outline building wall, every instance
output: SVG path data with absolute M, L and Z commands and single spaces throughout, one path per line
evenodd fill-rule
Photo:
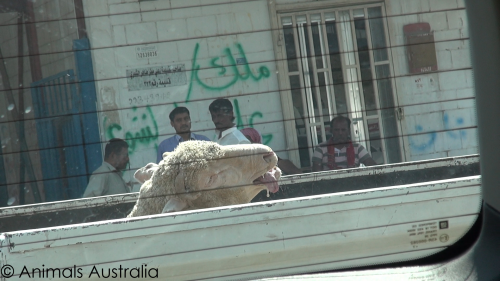
M 272 148 L 280 152 L 285 148 L 282 111 L 279 98 L 275 59 L 273 52 L 274 45 L 270 25 L 267 1 L 246 1 L 239 3 L 225 3 L 228 1 L 188 1 L 166 0 L 139 2 L 135 0 L 93 0 L 84 2 L 90 38 L 93 49 L 100 115 L 101 138 L 103 142 L 113 137 L 127 137 L 131 146 L 131 167 L 138 167 L 154 159 L 156 146 L 175 132 L 168 121 L 168 113 L 176 106 L 186 106 L 192 111 L 192 130 L 215 139 L 207 106 L 216 97 L 227 97 L 238 104 L 239 111 L 235 109 L 238 125 L 247 126 L 251 123 L 262 133 Z M 411 1 L 412 5 L 403 5 L 401 0 L 390 0 L 385 2 L 395 81 L 395 94 L 400 107 L 404 108 L 404 119 L 400 122 L 407 161 L 477 153 L 474 105 L 466 16 L 461 0 L 432 1 L 428 0 Z M 439 71 L 428 74 L 409 75 L 403 31 L 404 24 L 428 22 L 434 34 Z M 162 88 L 136 91 L 128 89 L 126 70 L 182 64 L 186 70 L 186 84 Z M 234 78 L 234 69 L 228 66 L 228 50 L 236 61 L 243 58 L 236 45 L 240 43 L 252 73 L 257 77 L 262 66 L 269 71 L 270 76 L 257 79 Z M 136 48 L 153 47 L 158 56 L 148 59 L 138 59 Z M 309 1 L 279 0 L 276 4 L 295 4 Z M 146 114 L 146 122 L 133 122 L 142 114 Z M 196 54 L 197 71 L 193 74 L 193 59 Z M 237 65 L 240 73 L 245 73 L 245 64 Z M 211 62 L 226 68 L 211 67 Z
M 90 0 L 84 2 L 90 41 L 93 49 L 94 64 L 97 83 L 99 118 L 103 142 L 113 137 L 127 138 L 130 145 L 131 168 L 135 168 L 156 160 L 156 149 L 158 144 L 175 133 L 169 122 L 168 115 L 175 106 L 187 106 L 191 113 L 192 131 L 205 135 L 212 140 L 216 138 L 208 107 L 213 100 L 219 97 L 229 98 L 233 103 L 238 128 L 253 126 L 263 135 L 264 141 L 282 156 L 288 155 L 284 152 L 284 134 L 272 40 L 266 1 L 244 1 L 240 3 L 226 3 L 227 1 L 196 1 L 164 0 L 140 2 L 136 1 Z M 181 64 L 185 69 L 185 83 L 154 89 L 132 90 L 127 83 L 127 70 L 172 66 Z M 137 59 L 137 48 L 150 47 L 156 50 L 157 56 L 147 59 Z M 231 66 L 231 60 L 237 61 L 237 66 Z M 220 66 L 215 68 L 210 64 Z
M 40 57 L 42 68 L 42 73 L 44 78 L 66 70 L 75 68 L 74 56 L 72 50 L 74 39 L 78 39 L 78 31 L 76 23 L 74 6 L 73 1 L 61 0 L 39 0 L 34 2 L 34 8 L 39 48 L 41 56 Z
M 392 57 L 396 101 L 404 111 L 403 118 L 401 122 L 401 132 L 406 157 L 406 161 L 411 161 L 434 158 L 478 153 L 475 105 L 467 23 L 467 19 L 463 0 L 445 0 L 441 1 L 423 0 L 408 1 L 396 0 L 385 0 L 390 49 Z M 434 35 L 438 68 L 436 72 L 425 74 L 409 74 L 408 55 L 403 32 L 403 25 L 428 22 Z M 340 7 L 348 5 L 365 4 L 370 2 L 357 1 L 324 0 L 324 7 Z M 310 2 L 314 9 L 320 10 L 317 5 L 318 1 L 296 0 L 276 0 L 277 5 L 294 5 Z
M 418 160 L 478 153 L 475 105 L 469 43 L 466 14 L 462 0 L 447 0 L 433 1 L 429 0 L 407 1 L 404 5 L 398 0 L 392 0 L 386 2 L 390 39 L 394 64 L 396 89 L 400 107 L 404 107 L 404 118 L 402 122 L 405 144 L 410 160 Z M 403 25 L 420 22 L 428 22 L 434 35 L 438 68 L 438 72 L 427 74 L 410 74 L 408 69 L 407 54 L 404 44 Z

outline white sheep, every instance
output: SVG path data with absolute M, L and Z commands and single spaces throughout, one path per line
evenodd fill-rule
M 277 182 L 281 175 L 281 171 L 276 167 L 277 157 L 269 147 L 259 144 L 221 146 L 214 142 L 200 141 L 187 141 L 182 143 L 172 152 L 164 155 L 164 159 L 158 165 L 150 163 L 136 172 L 135 176 L 139 181 L 144 182 L 141 187 L 139 197 L 132 211 L 127 217 L 131 217 L 179 211 L 248 203 L 262 190 L 266 189 L 271 192 L 277 192 L 279 188 Z

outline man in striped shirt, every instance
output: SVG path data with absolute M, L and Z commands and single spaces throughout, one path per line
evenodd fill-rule
M 351 122 L 349 118 L 340 115 L 332 119 L 330 126 L 332 137 L 328 140 L 320 144 L 315 148 L 312 160 L 313 164 L 312 168 L 313 172 L 320 171 L 342 169 L 358 167 L 362 163 L 366 166 L 376 165 L 376 163 L 371 157 L 367 150 L 362 145 L 351 142 L 350 128 Z

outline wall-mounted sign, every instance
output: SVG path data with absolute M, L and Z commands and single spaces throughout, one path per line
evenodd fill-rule
M 178 86 L 187 84 L 187 79 L 184 64 L 179 64 L 173 65 L 135 69 L 126 70 L 128 89 L 131 91 L 154 89 L 174 86 Z
M 409 72 L 412 73 L 421 73 L 435 71 L 438 69 L 434 39 L 434 35 L 431 31 L 429 23 L 416 23 L 403 26 L 404 31 L 406 48 L 408 58 Z
M 136 47 L 136 57 L 139 61 L 140 60 L 146 59 L 154 57 L 158 57 L 157 45 L 152 45 L 150 46 L 140 46 Z

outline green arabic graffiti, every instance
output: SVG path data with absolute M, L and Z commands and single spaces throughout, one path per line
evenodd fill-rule
M 132 108 L 134 115 L 130 120 L 132 124 L 139 121 L 143 124 L 150 124 L 144 126 L 140 128 L 136 131 L 129 131 L 125 132 L 125 139 L 129 145 L 129 154 L 132 155 L 136 150 L 139 145 L 143 145 L 147 146 L 151 143 L 155 142 L 155 150 L 157 147 L 157 142 L 159 134 L 157 123 L 150 107 L 148 105 L 143 112 L 139 111 L 136 107 Z M 122 126 L 118 124 L 112 124 L 107 127 L 106 132 L 107 137 L 110 139 L 117 137 L 116 134 L 122 131 Z M 105 119 L 103 124 L 106 124 L 107 119 Z M 152 129 L 149 125 L 153 125 Z
M 193 87 L 193 83 L 196 83 L 203 88 L 212 91 L 221 91 L 230 87 L 240 80 L 243 81 L 250 79 L 254 81 L 258 81 L 264 78 L 267 78 L 271 75 L 269 69 L 265 66 L 259 67 L 257 76 L 252 72 L 246 58 L 246 56 L 242 46 L 238 43 L 235 44 L 240 54 L 244 70 L 243 74 L 237 69 L 237 63 L 232 54 L 230 48 L 225 48 L 223 52 L 228 57 L 228 66 L 234 76 L 231 81 L 228 82 L 224 85 L 216 87 L 210 86 L 202 82 L 198 75 L 198 71 L 200 70 L 200 66 L 197 61 L 197 59 L 199 48 L 199 43 L 197 43 L 195 47 L 192 62 L 192 67 L 189 87 L 185 102 L 189 102 Z M 219 57 L 211 58 L 210 66 L 220 70 L 218 74 L 222 76 L 226 74 L 227 68 L 218 62 Z
M 239 103 L 237 99 L 233 100 L 234 107 L 234 111 L 236 115 L 236 125 L 239 130 L 243 129 L 244 125 L 242 119 L 242 118 L 239 107 Z M 263 118 L 263 114 L 259 111 L 255 111 L 250 115 L 249 122 L 249 127 L 253 128 L 254 126 L 254 118 L 258 117 L 259 118 Z M 273 138 L 273 134 L 265 134 L 267 135 L 262 135 L 263 144 L 267 145 L 271 142 Z
M 227 67 L 218 62 L 220 57 L 211 58 L 209 65 L 218 70 L 218 74 L 221 78 L 225 75 L 230 76 L 228 72 L 229 70 L 233 78 L 223 85 L 216 87 L 210 86 L 204 83 L 199 77 L 198 73 L 200 69 L 200 66 L 197 61 L 199 49 L 200 47 L 198 42 L 194 49 L 192 61 L 192 67 L 188 92 L 184 103 L 189 103 L 194 85 L 195 84 L 207 90 L 214 91 L 222 91 L 230 87 L 239 81 L 245 81 L 250 79 L 252 81 L 257 82 L 265 78 L 270 78 L 270 72 L 269 68 L 265 66 L 259 66 L 257 75 L 253 73 L 248 63 L 245 52 L 241 44 L 237 43 L 235 45 L 241 57 L 235 60 L 230 48 L 225 48 L 222 53 L 228 58 Z M 238 99 L 233 99 L 236 122 L 237 129 L 242 129 L 244 126 L 239 106 Z M 255 111 L 250 116 L 248 126 L 254 128 L 254 118 L 263 118 L 263 114 L 259 111 Z M 269 144 L 273 138 L 272 134 L 262 135 L 264 144 Z M 243 72 L 238 69 L 237 65 L 243 65 Z M 174 107 L 178 107 L 178 103 L 174 103 Z

